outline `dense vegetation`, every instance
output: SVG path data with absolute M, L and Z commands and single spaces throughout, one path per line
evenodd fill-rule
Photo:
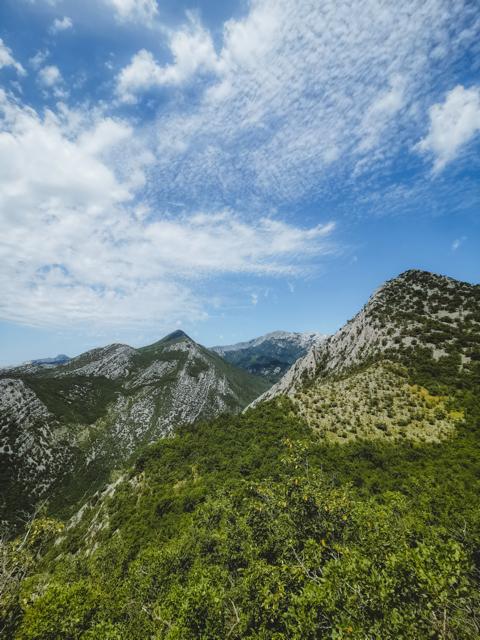
M 277 638 L 477 638 L 480 632 L 478 574 L 480 567 L 480 462 L 479 458 L 480 432 L 478 404 L 471 390 L 460 392 L 451 402 L 465 411 L 466 421 L 454 437 L 440 443 L 357 441 L 342 445 L 326 444 L 305 427 L 289 399 L 278 399 L 245 414 L 181 428 L 175 437 L 157 442 L 140 456 L 135 467 L 112 487 L 90 501 L 79 519 L 40 555 L 33 549 L 35 571 L 9 599 L 4 614 L 16 638 L 166 638 L 170 639 Z
M 309 380 L 293 399 L 278 397 L 242 414 L 186 425 L 141 452 L 130 469 L 111 473 L 110 484 L 83 503 L 73 518 L 66 519 L 65 505 L 50 502 L 20 537 L 0 545 L 2 570 L 0 585 L 0 629 L 6 638 L 22 640 L 46 639 L 167 640 L 305 640 L 353 638 L 360 640 L 473 640 L 480 637 L 480 371 L 475 305 L 462 298 L 467 319 L 462 328 L 445 333 L 440 354 L 429 341 L 415 347 L 403 338 L 396 349 L 370 350 L 368 358 L 344 372 Z M 394 412 L 383 437 L 371 437 L 370 427 L 382 412 Z M 327 416 L 329 433 L 346 433 L 348 437 L 329 438 L 318 426 Z M 353 431 L 347 423 L 359 415 L 364 428 Z M 430 298 L 429 304 L 446 304 L 444 298 Z M 447 298 L 456 300 L 449 285 Z M 336 432 L 332 414 L 339 422 Z

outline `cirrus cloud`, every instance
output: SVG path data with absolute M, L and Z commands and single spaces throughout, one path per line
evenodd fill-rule
M 359 4 L 344 0 L 336 1 L 251 0 L 246 16 L 225 22 L 220 43 L 215 50 L 212 35 L 198 23 L 185 25 L 169 35 L 171 62 L 161 65 L 153 54 L 145 49 L 138 52 L 117 77 L 117 93 L 124 101 L 134 103 L 153 87 L 199 85 L 194 97 L 186 101 L 173 90 L 160 104 L 153 134 L 158 136 L 157 192 L 160 197 L 210 201 L 213 193 L 220 202 L 242 199 L 269 201 L 279 206 L 330 191 L 337 180 L 364 173 L 377 166 L 383 175 L 401 153 L 409 154 L 423 127 L 422 117 L 429 105 L 430 90 L 436 81 L 439 67 L 445 76 L 465 50 L 480 34 L 480 24 L 469 2 L 440 0 L 398 2 L 374 0 Z M 185 43 L 176 51 L 175 42 Z

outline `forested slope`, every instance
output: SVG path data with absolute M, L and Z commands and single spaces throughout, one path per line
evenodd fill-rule
M 480 363 L 476 358 L 475 303 L 466 324 L 456 323 L 449 335 L 446 327 L 442 340 L 453 347 L 441 358 L 429 346 L 408 352 L 408 362 L 395 357 L 366 359 L 349 368 L 306 379 L 291 397 L 280 395 L 238 415 L 178 427 L 173 436 L 146 448 L 134 464 L 84 504 L 71 519 L 62 523 L 47 512 L 39 514 L 28 535 L 3 546 L 4 564 L 12 570 L 2 610 L 4 635 L 14 638 L 200 639 L 299 640 L 351 638 L 362 639 L 477 639 L 480 635 L 480 402 Z M 394 414 L 386 430 L 376 428 L 375 415 L 389 410 L 402 413 L 403 427 Z M 321 389 L 324 415 L 319 416 L 306 399 L 318 397 Z M 355 434 L 346 423 L 358 414 L 362 420 Z M 410 417 L 411 404 L 395 394 L 396 390 L 417 402 Z M 461 357 L 466 334 L 469 363 Z M 359 402 L 358 411 L 350 411 L 349 402 Z M 328 418 L 328 428 L 313 422 Z M 332 389 L 342 401 L 330 399 Z

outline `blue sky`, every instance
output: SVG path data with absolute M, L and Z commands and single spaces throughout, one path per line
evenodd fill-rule
M 63 352 L 71 355 L 113 341 L 144 345 L 179 327 L 206 345 L 239 341 L 276 329 L 333 332 L 355 313 L 380 283 L 409 268 L 422 268 L 472 282 L 480 281 L 480 10 L 476 1 L 448 0 L 365 1 L 227 0 L 2 0 L 0 16 L 0 365 Z

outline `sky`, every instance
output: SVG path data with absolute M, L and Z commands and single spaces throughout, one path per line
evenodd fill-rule
M 476 0 L 221 0 L 2 0 L 0 7 L 0 366 L 63 353 L 71 356 L 112 341 L 144 346 L 179 328 L 206 346 L 242 341 L 273 330 L 333 332 L 356 313 L 380 284 L 410 268 L 424 269 L 474 283 L 480 281 L 480 6 Z

